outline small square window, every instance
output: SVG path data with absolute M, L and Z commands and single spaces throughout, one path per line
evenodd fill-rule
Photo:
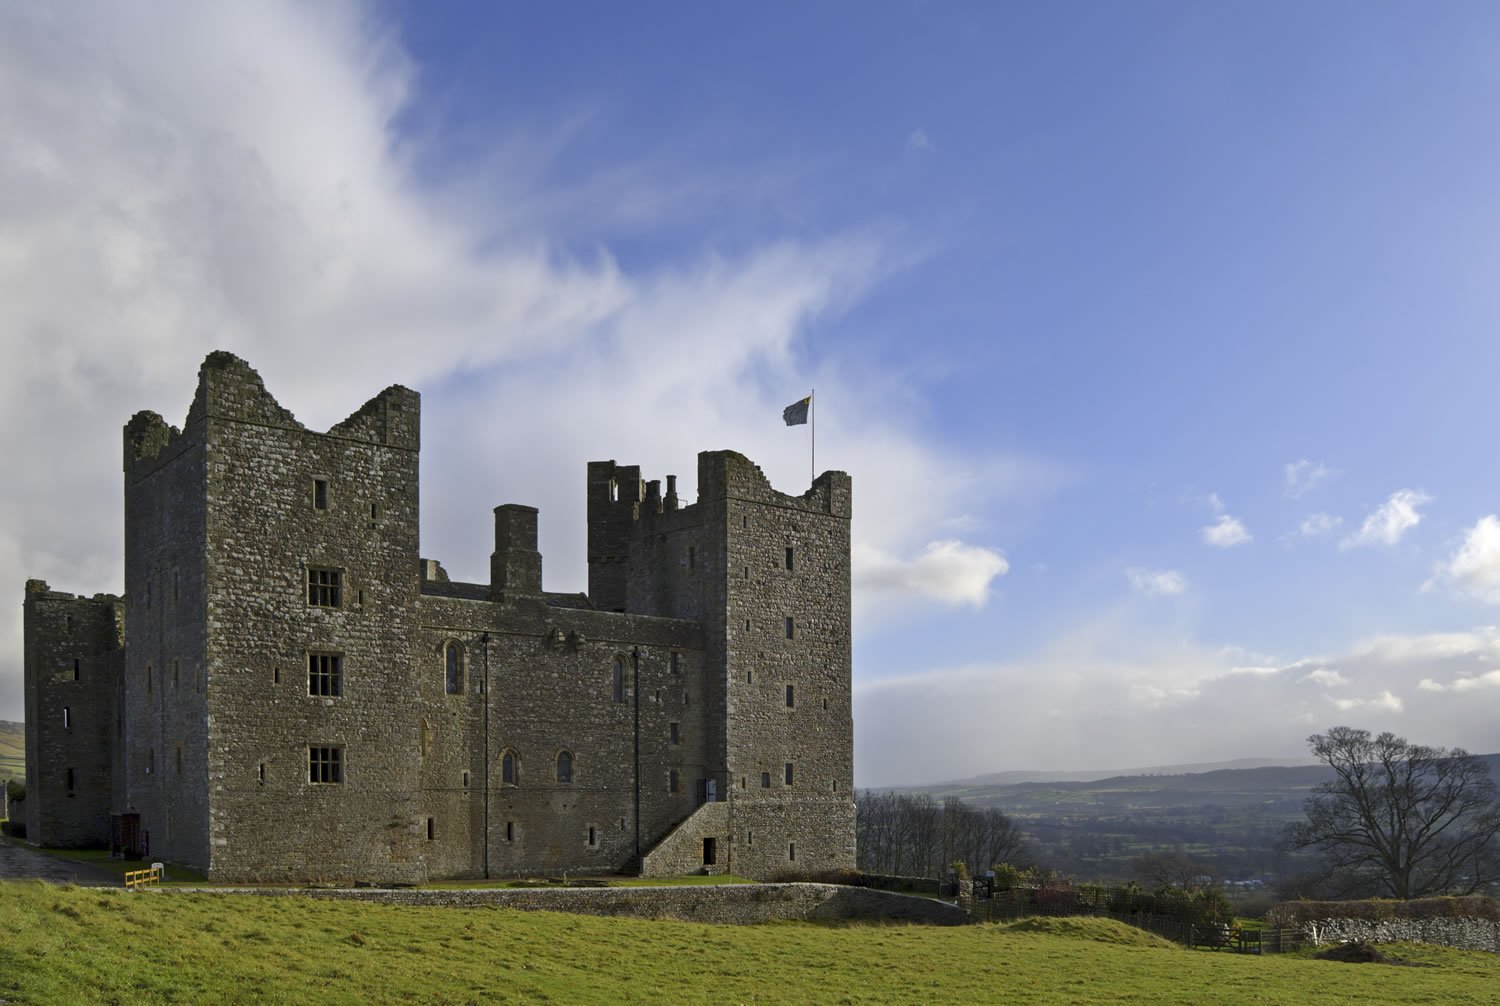
M 342 606 L 342 572 L 334 569 L 309 567 L 307 571 L 307 593 L 309 606 L 337 608 Z
M 313 505 L 315 510 L 328 510 L 328 484 L 327 480 L 321 479 L 313 479 Z
M 343 748 L 330 746 L 309 747 L 309 782 L 315 784 L 342 784 Z
M 338 697 L 342 695 L 342 656 L 338 654 L 313 652 L 308 654 L 308 694 L 312 696 L 329 697 Z

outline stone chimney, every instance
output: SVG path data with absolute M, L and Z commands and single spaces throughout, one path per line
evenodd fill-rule
M 523 594 L 536 594 L 542 591 L 541 556 L 537 549 L 538 508 L 514 504 L 495 507 L 495 550 L 491 558 L 490 600 L 496 600 Z

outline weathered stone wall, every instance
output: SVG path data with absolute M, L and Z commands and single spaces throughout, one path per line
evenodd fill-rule
M 729 803 L 724 800 L 700 805 L 695 812 L 675 828 L 642 859 L 640 870 L 641 876 L 658 877 L 677 876 L 700 872 L 715 874 L 729 872 L 727 836 L 731 833 L 729 821 Z M 713 863 L 707 863 L 709 841 L 713 842 Z
M 642 887 L 501 889 L 471 890 L 376 890 L 366 889 L 306 890 L 266 888 L 201 890 L 218 895 L 286 896 L 403 905 L 460 908 L 491 907 L 616 917 L 630 917 L 744 925 L 793 920 L 832 921 L 866 920 L 938 925 L 965 925 L 972 919 L 953 905 L 920 897 L 827 884 L 793 883 L 785 884 Z M 191 889 L 160 888 L 153 892 L 168 897 Z
M 1486 919 L 1445 917 L 1425 919 L 1408 919 L 1404 918 L 1377 920 L 1331 918 L 1302 924 L 1300 928 L 1305 938 L 1315 945 L 1360 941 L 1371 943 L 1402 942 L 1421 942 L 1464 949 L 1500 952 L 1500 922 Z
M 208 721 L 206 711 L 205 647 L 208 629 L 205 614 L 206 455 L 200 392 L 180 433 L 155 413 L 140 412 L 125 426 L 123 449 L 125 514 L 126 666 L 119 691 L 122 711 L 116 742 L 120 752 L 112 802 L 113 813 L 137 813 L 152 856 L 204 868 L 208 867 Z
M 258 375 L 241 361 L 224 354 L 209 358 L 201 373 L 198 401 L 207 429 L 207 507 L 208 717 L 214 742 L 207 781 L 213 792 L 211 879 L 349 877 L 412 881 L 426 878 L 416 753 L 419 741 L 411 658 L 418 590 L 418 395 L 404 388 L 390 387 L 325 435 L 306 430 L 265 391 Z M 317 694 L 308 668 L 311 654 L 333 654 L 341 662 L 338 695 Z M 339 750 L 341 781 L 313 782 L 308 765 L 314 748 Z M 309 575 L 327 569 L 338 577 L 338 602 L 322 606 L 309 599 Z
M 23 610 L 27 800 L 23 804 L 28 840 L 41 845 L 63 847 L 107 844 L 110 832 L 111 736 L 115 723 L 114 689 L 120 666 L 119 599 L 106 595 L 84 598 L 51 590 L 44 581 L 27 581 Z

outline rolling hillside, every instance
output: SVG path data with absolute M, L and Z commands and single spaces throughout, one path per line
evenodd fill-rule
M 0 780 L 11 778 L 24 779 L 24 724 L 10 721 L 0 721 Z

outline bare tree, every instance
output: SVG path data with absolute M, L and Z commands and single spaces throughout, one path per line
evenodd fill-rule
M 1308 739 L 1314 754 L 1334 771 L 1334 779 L 1317 787 L 1304 805 L 1308 820 L 1288 827 L 1286 848 L 1315 851 L 1322 857 L 1327 881 L 1342 896 L 1377 894 L 1402 900 L 1442 893 L 1473 893 L 1495 880 L 1500 859 L 1500 803 L 1485 761 L 1462 750 L 1418 746 L 1387 732 L 1374 737 L 1366 730 L 1338 726 Z
M 973 873 L 981 873 L 997 862 L 1020 859 L 1024 844 L 1020 830 L 1003 812 L 994 808 L 976 808 L 955 797 L 940 803 L 927 793 L 881 793 L 863 791 L 857 794 L 858 865 L 865 872 L 933 877 L 941 876 L 953 861 L 963 859 Z
M 1192 890 L 1214 886 L 1217 880 L 1217 872 L 1213 866 L 1193 859 L 1179 850 L 1175 851 L 1146 853 L 1133 860 L 1131 865 L 1135 876 L 1150 888 L 1171 887 Z

